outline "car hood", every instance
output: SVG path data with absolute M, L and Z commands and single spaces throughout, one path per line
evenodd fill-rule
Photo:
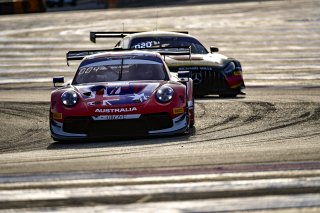
M 216 53 L 212 54 L 211 53 L 207 54 L 193 54 L 190 56 L 186 55 L 176 56 L 166 56 L 165 59 L 166 64 L 170 67 L 185 66 L 215 66 L 219 67 L 223 66 L 229 61 L 227 57 L 223 55 Z
M 100 83 L 81 85 L 75 86 L 75 88 L 80 94 L 82 98 L 86 103 L 88 107 L 102 107 L 124 105 L 138 105 L 142 104 L 148 100 L 151 96 L 154 91 L 158 88 L 161 83 L 157 82 L 112 82 L 110 83 Z

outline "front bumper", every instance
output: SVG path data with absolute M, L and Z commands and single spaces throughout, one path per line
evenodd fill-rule
M 188 119 L 185 113 L 173 119 L 172 119 L 164 114 L 143 115 L 136 119 L 111 120 L 103 121 L 99 120 L 99 121 L 94 120 L 89 117 L 80 117 L 72 119 L 66 119 L 64 123 L 51 119 L 50 124 L 51 135 L 54 140 L 66 140 L 89 139 L 99 138 L 118 137 L 145 136 L 154 136 L 182 134 L 188 129 Z

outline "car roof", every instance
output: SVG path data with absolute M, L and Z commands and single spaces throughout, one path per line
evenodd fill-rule
M 95 54 L 91 55 L 85 57 L 84 60 L 88 60 L 103 57 L 113 57 L 130 56 L 148 56 L 161 58 L 160 54 L 155 52 L 146 51 L 138 50 L 130 50 L 128 51 L 111 51 L 100 53 Z
M 126 38 L 135 39 L 133 38 L 146 37 L 156 37 L 167 36 L 184 37 L 190 37 L 194 38 L 194 37 L 188 34 L 175 32 L 161 31 L 149 31 L 147 32 L 143 32 L 131 34 L 127 35 Z

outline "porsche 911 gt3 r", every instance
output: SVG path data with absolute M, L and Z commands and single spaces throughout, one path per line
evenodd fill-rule
M 131 136 L 164 135 L 180 134 L 188 131 L 189 127 L 194 125 L 194 110 L 192 80 L 188 78 L 189 72 L 178 72 L 179 77 L 171 75 L 166 65 L 158 52 L 132 51 L 108 52 L 86 56 L 82 61 L 71 83 L 53 91 L 51 95 L 50 122 L 51 135 L 56 140 L 70 140 L 88 138 L 97 138 L 115 136 Z M 63 77 L 54 77 L 53 84 L 63 83 Z
M 219 49 L 216 47 L 210 47 L 210 54 L 207 50 L 197 39 L 187 34 L 187 32 L 163 32 L 156 31 L 152 32 L 90 32 L 90 38 L 92 42 L 96 42 L 96 38 L 111 38 L 118 37 L 122 38 L 115 47 L 115 49 L 136 49 L 157 48 L 191 46 L 191 57 L 187 56 L 170 56 L 166 58 L 166 62 L 171 72 L 177 72 L 181 70 L 190 70 L 193 81 L 195 95 L 200 96 L 212 94 L 218 94 L 222 97 L 234 97 L 240 94 L 244 94 L 243 90 L 245 86 L 242 74 L 242 70 L 240 62 L 236 59 L 230 58 L 218 53 Z

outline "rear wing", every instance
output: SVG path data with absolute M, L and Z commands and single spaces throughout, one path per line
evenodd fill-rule
M 123 38 L 130 34 L 139 33 L 141 32 L 137 31 L 128 31 L 126 32 L 90 32 L 90 41 L 94 43 L 96 43 L 96 38 Z
M 164 62 L 166 58 L 166 56 L 171 56 L 188 55 L 190 60 L 191 58 L 191 46 L 184 46 L 182 47 L 158 47 L 152 48 L 134 49 L 131 50 L 140 50 L 147 51 L 156 52 L 163 56 L 164 56 Z
M 87 56 L 100 53 L 108 52 L 127 51 L 145 51 L 156 52 L 164 56 L 164 60 L 165 60 L 165 56 L 172 55 L 189 55 L 189 59 L 191 56 L 191 46 L 185 46 L 183 47 L 158 47 L 154 48 L 134 49 L 121 49 L 117 48 L 113 49 L 109 49 L 91 50 L 87 50 L 71 51 L 67 52 L 66 57 L 68 67 L 69 65 L 69 61 L 77 60 L 81 60 Z
M 106 52 L 111 51 L 115 51 L 118 49 L 102 49 L 98 50 L 87 50 L 71 51 L 67 52 L 66 57 L 68 67 L 69 65 L 68 61 L 81 60 L 85 57 L 91 55 Z M 122 50 L 121 48 L 120 50 Z
M 94 43 L 96 43 L 96 38 L 123 38 L 131 34 L 140 33 L 146 31 L 128 31 L 124 32 L 90 32 L 90 41 Z M 174 32 L 186 34 L 188 34 L 188 31 L 171 31 Z

